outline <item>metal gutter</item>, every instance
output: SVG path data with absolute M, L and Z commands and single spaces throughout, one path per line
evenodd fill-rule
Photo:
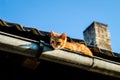
M 26 38 L 11 34 L 0 31 L 0 50 L 8 52 L 17 54 L 22 55 L 29 57 L 35 57 L 40 56 L 40 53 L 42 49 L 42 46 L 39 41 L 34 40 Z
M 54 62 L 66 65 L 75 67 L 87 70 L 88 71 L 96 72 L 102 74 L 115 77 L 120 78 L 120 63 L 112 61 L 98 57 L 94 56 L 95 57 L 91 57 L 84 55 L 80 54 L 71 52 L 70 51 L 58 50 L 52 50 L 50 51 L 49 47 L 45 46 L 44 48 L 44 52 L 41 54 L 40 59 L 41 59 Z

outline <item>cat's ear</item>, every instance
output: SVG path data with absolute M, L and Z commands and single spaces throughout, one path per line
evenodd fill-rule
M 66 35 L 65 33 L 62 33 L 61 36 L 62 39 L 65 40 L 67 36 Z
M 50 36 L 54 36 L 54 33 L 51 29 Z

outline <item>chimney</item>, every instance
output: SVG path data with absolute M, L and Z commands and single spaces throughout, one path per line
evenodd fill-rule
M 111 44 L 110 35 L 109 30 L 107 25 L 102 23 L 96 22 L 94 22 L 83 31 L 84 39 L 87 45 L 90 45 L 99 47 L 99 48 L 107 50 L 112 51 Z

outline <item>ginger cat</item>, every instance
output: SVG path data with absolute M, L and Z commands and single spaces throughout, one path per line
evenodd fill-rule
M 79 52 L 81 53 L 92 57 L 93 55 L 89 48 L 84 44 L 82 44 L 78 42 L 68 42 L 67 39 L 67 35 L 65 33 L 59 34 L 56 33 L 52 31 L 50 33 L 51 37 L 50 38 L 50 42 L 51 46 L 55 49 L 64 49 L 62 48 L 67 49 L 74 51 Z

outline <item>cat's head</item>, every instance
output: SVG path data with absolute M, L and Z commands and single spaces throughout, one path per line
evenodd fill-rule
M 65 45 L 67 40 L 67 37 L 65 33 L 59 34 L 56 33 L 52 31 L 50 33 L 51 37 L 50 38 L 50 42 L 51 46 L 55 49 L 59 49 L 64 48 Z

